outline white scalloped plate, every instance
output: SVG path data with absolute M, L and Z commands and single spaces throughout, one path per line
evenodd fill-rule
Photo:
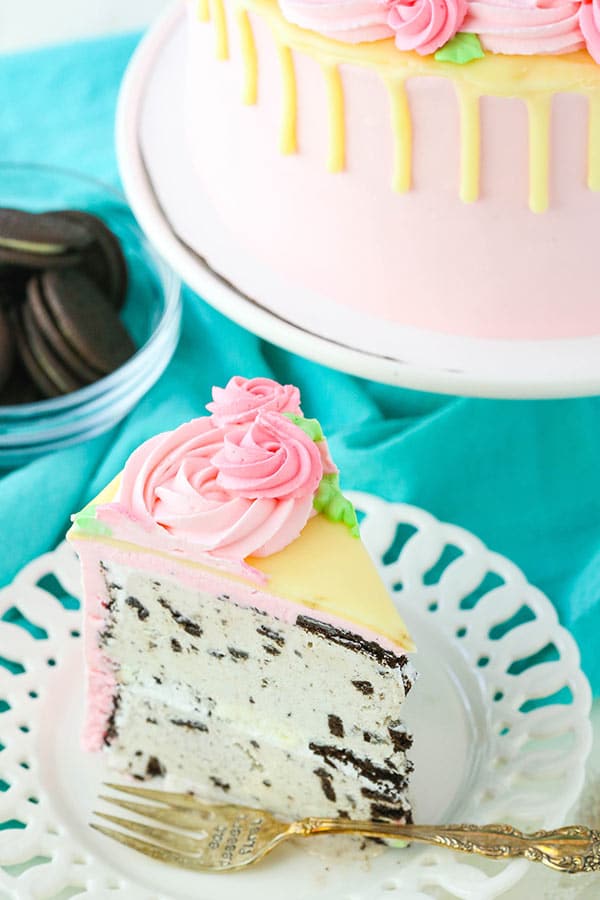
M 415 734 L 413 796 L 418 820 L 511 821 L 525 828 L 562 825 L 581 788 L 591 739 L 589 686 L 579 667 L 579 654 L 573 639 L 558 623 L 553 606 L 509 560 L 487 550 L 476 537 L 457 527 L 441 523 L 422 510 L 356 493 L 351 497 L 364 515 L 362 533 L 421 648 L 416 661 L 422 677 L 406 703 L 406 718 Z M 410 900 L 444 896 L 464 900 L 493 900 L 521 879 L 528 864 L 480 861 L 446 851 L 415 847 L 402 851 L 388 850 L 370 861 L 303 853 L 296 847 L 284 848 L 259 867 L 231 877 L 192 875 L 152 862 L 101 837 L 86 827 L 105 773 L 102 759 L 80 752 L 78 740 L 82 706 L 82 669 L 79 610 L 64 607 L 59 595 L 79 596 L 79 566 L 66 544 L 33 562 L 0 595 L 0 615 L 14 607 L 48 636 L 37 640 L 16 624 L 0 622 L 0 656 L 18 665 L 19 675 L 0 666 L 0 821 L 24 823 L 25 827 L 0 831 L 0 892 L 16 900 L 45 900 L 77 894 L 95 898 L 123 897 L 127 900 L 238 900 L 262 900 L 286 894 L 287 900 L 382 900 L 395 896 Z M 544 707 L 531 704 L 532 699 L 558 695 Z M 548 647 L 543 662 L 535 656 Z

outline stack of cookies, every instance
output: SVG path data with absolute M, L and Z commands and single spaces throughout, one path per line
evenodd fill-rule
M 87 212 L 72 210 L 35 214 L 13 209 L 0 209 L 0 405 L 28 402 L 69 393 L 92 383 L 118 368 L 135 352 L 135 347 L 118 314 L 124 302 L 127 289 L 127 266 L 119 241 L 101 219 Z

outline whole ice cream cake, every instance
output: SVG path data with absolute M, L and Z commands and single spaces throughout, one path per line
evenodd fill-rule
M 110 765 L 141 780 L 166 775 L 171 785 L 194 789 L 206 797 L 260 806 L 283 816 L 319 815 L 411 821 L 408 785 L 412 764 L 405 755 L 413 742 L 401 720 L 401 706 L 415 678 L 408 656 L 413 644 L 360 538 L 355 510 L 339 489 L 339 477 L 318 422 L 303 416 L 298 389 L 268 380 L 235 378 L 224 389 L 214 388 L 209 414 L 149 440 L 131 455 L 121 476 L 75 519 L 69 535 L 80 557 L 84 582 L 87 707 L 84 743 L 87 750 L 105 752 Z

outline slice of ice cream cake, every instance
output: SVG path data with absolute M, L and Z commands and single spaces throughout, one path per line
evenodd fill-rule
M 121 476 L 75 519 L 69 535 L 81 560 L 84 587 L 87 685 L 86 749 L 105 751 L 111 765 L 140 779 L 163 775 L 180 787 L 195 788 L 204 796 L 259 806 L 285 816 L 320 815 L 411 821 L 408 783 L 412 765 L 405 755 L 412 742 L 400 718 L 402 704 L 415 676 L 407 654 L 414 646 L 359 536 L 355 510 L 340 491 L 337 471 L 318 423 L 302 416 L 298 389 L 265 379 L 236 379 L 214 392 L 209 414 L 147 441 L 130 457 Z

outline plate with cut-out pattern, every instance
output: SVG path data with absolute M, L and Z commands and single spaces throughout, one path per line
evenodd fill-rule
M 475 536 L 460 528 L 439 522 L 423 510 L 361 494 L 350 495 L 361 515 L 362 535 L 420 648 L 414 661 L 421 675 L 402 712 L 415 735 L 413 797 L 417 820 L 489 822 L 507 819 L 526 829 L 560 826 L 580 791 L 591 740 L 589 685 L 580 669 L 578 649 L 570 635 L 560 626 L 553 606 L 509 560 L 488 550 Z M 87 827 L 105 771 L 102 757 L 81 752 L 78 739 L 83 701 L 79 570 L 72 550 L 66 544 L 30 563 L 0 595 L 0 894 L 18 900 L 49 900 L 58 896 L 123 897 L 132 900 L 232 900 L 242 893 L 247 900 L 278 896 L 283 890 L 290 900 L 378 900 L 396 895 L 406 900 L 443 896 L 487 900 L 500 896 L 520 879 L 528 864 L 522 861 L 490 862 L 431 848 L 386 849 L 375 858 L 302 853 L 298 847 L 284 847 L 257 868 L 228 878 L 193 874 L 170 869 L 107 841 Z

